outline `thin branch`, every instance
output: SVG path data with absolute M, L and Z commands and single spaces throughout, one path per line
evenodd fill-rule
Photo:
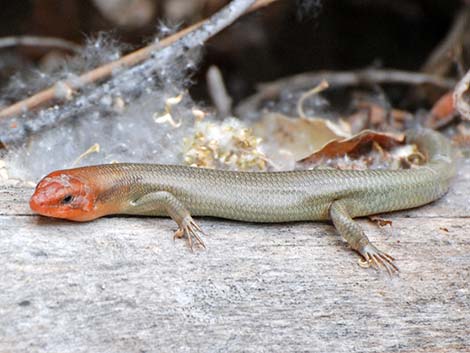
M 231 3 L 207 20 L 201 21 L 186 28 L 157 42 L 126 55 L 118 60 L 108 63 L 81 75 L 77 80 L 60 82 L 21 101 L 0 110 L 0 118 L 11 117 L 32 110 L 49 105 L 57 99 L 56 87 L 59 83 L 63 88 L 64 84 L 72 93 L 92 83 L 108 78 L 117 71 L 134 66 L 151 58 L 154 52 L 170 45 L 174 45 L 183 48 L 191 48 L 200 45 L 208 39 L 232 23 L 240 16 L 246 12 L 250 12 L 272 3 L 277 0 L 233 0 Z
M 213 65 L 208 70 L 206 74 L 206 78 L 208 89 L 208 91 L 213 103 L 217 110 L 219 116 L 224 118 L 231 115 L 232 99 L 229 95 L 225 86 L 224 80 L 222 74 L 220 70 L 217 66 Z
M 329 85 L 327 81 L 323 80 L 318 85 L 306 92 L 302 94 L 302 95 L 299 99 L 296 106 L 299 117 L 306 119 L 308 119 L 308 117 L 305 113 L 303 107 L 305 100 L 325 90 L 329 87 Z
M 433 51 L 423 66 L 421 71 L 427 73 L 432 73 L 436 75 L 444 75 L 448 72 L 454 61 L 452 56 L 456 56 L 458 50 L 462 47 L 462 43 L 469 27 L 470 15 L 470 8 L 466 6 L 461 9 L 461 10 L 456 17 L 451 29 L 446 36 Z
M 451 89 L 456 84 L 455 80 L 429 74 L 387 69 L 364 69 L 366 70 L 337 72 L 327 71 L 304 73 L 274 81 L 270 83 L 262 84 L 258 87 L 259 92 L 249 97 L 239 104 L 236 110 L 238 116 L 243 116 L 252 111 L 258 110 L 260 103 L 268 99 L 275 99 L 283 90 L 304 90 L 309 89 L 323 80 L 327 81 L 330 87 L 335 87 L 354 86 L 364 84 L 408 84 L 415 85 L 430 84 L 445 89 Z
M 45 37 L 31 36 L 13 36 L 0 38 L 0 48 L 12 47 L 13 46 L 26 46 L 47 47 L 58 48 L 78 53 L 82 48 L 81 46 L 70 41 L 64 39 L 51 37 Z

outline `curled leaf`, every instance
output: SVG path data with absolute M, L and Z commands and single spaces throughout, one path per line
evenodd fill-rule
M 340 140 L 336 139 L 327 143 L 321 148 L 313 153 L 309 156 L 300 160 L 299 163 L 306 164 L 315 163 L 323 159 L 327 159 L 336 158 L 348 154 L 353 154 L 365 145 L 371 143 L 375 143 L 386 149 L 389 149 L 403 143 L 405 138 L 403 134 L 382 133 L 369 130 L 365 130 L 349 138 Z
M 278 152 L 287 151 L 290 153 L 295 161 L 306 157 L 326 143 L 332 140 L 349 136 L 349 133 L 346 128 L 330 121 L 325 119 L 315 118 L 293 118 L 277 113 L 268 113 L 263 116 L 260 122 L 253 126 L 254 135 L 261 137 L 264 145 Z
M 427 127 L 431 128 L 436 129 L 445 125 L 451 122 L 455 117 L 455 112 L 454 95 L 452 91 L 445 94 L 439 98 L 428 115 L 426 123 Z

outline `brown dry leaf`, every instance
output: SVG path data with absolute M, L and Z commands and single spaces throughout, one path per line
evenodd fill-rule
M 373 102 L 367 101 L 363 101 L 357 104 L 357 106 L 359 109 L 367 111 L 369 116 L 369 121 L 372 126 L 384 126 L 387 121 L 387 117 L 389 113 L 384 107 L 379 104 Z
M 382 105 L 372 101 L 366 100 L 361 100 L 356 103 L 356 109 L 358 110 L 349 117 L 348 121 L 350 121 L 354 131 L 358 132 L 362 130 L 367 126 L 376 129 L 386 129 L 389 124 L 396 127 L 402 127 L 404 122 L 413 119 L 413 115 L 407 111 L 396 109 L 388 109 Z
M 453 91 L 450 91 L 445 94 L 439 98 L 428 115 L 425 123 L 428 128 L 437 129 L 448 124 L 453 121 L 456 116 L 455 112 Z
M 386 149 L 389 149 L 403 143 L 405 139 L 404 134 L 400 134 L 382 133 L 369 130 L 365 130 L 347 139 L 340 140 L 336 139 L 327 143 L 321 148 L 305 158 L 300 160 L 299 163 L 305 164 L 314 163 L 324 159 L 329 159 L 353 153 L 365 145 L 374 142 Z
M 439 98 L 432 108 L 431 113 L 432 114 L 439 118 L 443 118 L 447 116 L 452 114 L 455 110 L 454 104 L 454 100 L 453 91 L 450 91 L 445 94 Z
M 293 157 L 295 161 L 302 159 L 310 155 L 311 153 L 327 143 L 333 140 L 350 136 L 347 126 L 341 126 L 328 120 L 317 118 L 293 118 L 277 113 L 268 113 L 263 116 L 260 121 L 253 126 L 254 134 L 262 138 L 265 144 L 276 146 L 278 150 L 288 151 Z

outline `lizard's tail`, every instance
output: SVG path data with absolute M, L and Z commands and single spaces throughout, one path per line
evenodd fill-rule
M 449 182 L 451 178 L 453 178 L 456 172 L 456 151 L 451 144 L 450 140 L 440 133 L 430 129 L 425 128 L 406 130 L 406 142 L 416 144 L 420 150 L 426 157 L 428 162 L 426 166 L 427 167 L 432 169 L 439 174 L 441 178 Z

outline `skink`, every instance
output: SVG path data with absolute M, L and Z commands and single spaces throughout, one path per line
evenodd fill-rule
M 52 172 L 39 182 L 30 201 L 30 209 L 42 215 L 76 221 L 89 221 L 106 215 L 117 214 L 169 216 L 180 226 L 174 236 L 187 238 L 191 247 L 195 244 L 204 245 L 200 236 L 203 232 L 191 216 L 211 216 L 249 222 L 277 222 L 331 220 L 338 231 L 354 249 L 369 263 L 376 268 L 382 267 L 391 273 L 399 271 L 391 256 L 379 250 L 373 245 L 353 218 L 380 213 L 411 208 L 426 204 L 441 197 L 448 190 L 450 182 L 455 173 L 454 151 L 448 139 L 434 131 L 422 129 L 406 131 L 407 142 L 416 144 L 427 157 L 428 162 L 424 166 L 403 170 L 304 170 L 281 172 L 238 172 L 204 169 L 173 165 L 135 164 L 113 164 L 84 167 Z

